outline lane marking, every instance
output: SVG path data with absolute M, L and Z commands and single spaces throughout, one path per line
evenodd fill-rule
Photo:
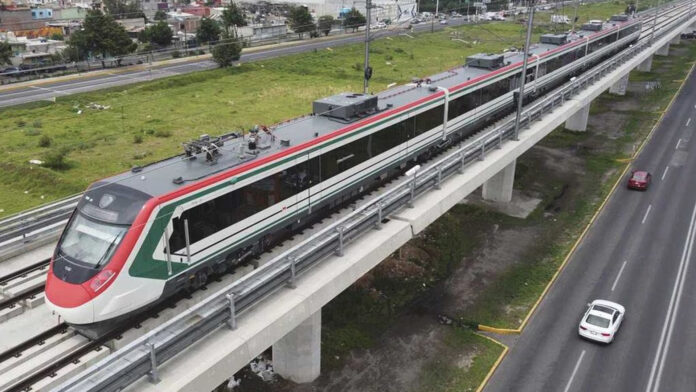
M 661 181 L 664 180 L 669 169 L 669 166 L 666 166 L 662 176 L 661 179 Z
M 644 224 L 651 210 L 651 204 L 650 204 L 647 209 L 643 218 L 641 224 Z
M 625 267 L 626 267 L 627 261 L 624 261 L 613 284 L 611 288 L 611 291 L 614 291 L 619 280 Z
M 690 224 L 684 244 L 683 250 L 669 305 L 664 323 L 655 357 L 646 389 L 646 392 L 651 392 L 654 385 L 654 392 L 658 390 L 663 367 L 673 328 L 673 323 L 676 317 L 686 274 L 686 270 L 690 262 L 692 248 L 694 241 L 694 225 L 696 222 L 696 203 L 692 212 Z M 657 380 L 655 377 L 657 370 Z
M 691 121 L 691 118 L 688 118 L 686 125 L 688 127 Z
M 681 138 L 680 138 L 677 143 L 675 147 L 675 149 L 678 149 L 682 140 Z
M 572 382 L 578 370 L 584 356 L 587 350 L 583 350 L 580 355 L 569 380 L 564 390 L 564 392 L 568 392 L 569 391 L 572 384 Z

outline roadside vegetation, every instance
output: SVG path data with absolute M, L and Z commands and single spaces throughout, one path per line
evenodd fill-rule
M 179 153 L 181 142 L 205 134 L 215 134 L 249 128 L 256 124 L 270 125 L 310 112 L 312 99 L 344 91 L 360 91 L 362 84 L 362 45 L 350 45 L 216 70 L 184 75 L 107 90 L 64 97 L 57 96 L 54 102 L 41 102 L 0 110 L 0 128 L 3 133 L 1 166 L 6 178 L 0 186 L 0 217 L 81 191 L 94 180 Z M 449 28 L 439 32 L 404 35 L 376 40 L 371 47 L 371 64 L 374 70 L 370 91 L 384 90 L 388 84 L 408 82 L 413 76 L 425 76 L 463 64 L 467 55 L 479 52 L 497 52 L 512 46 L 520 46 L 524 38 L 524 25 L 511 23 L 489 23 L 481 25 Z M 608 16 L 624 9 L 624 3 L 603 3 L 581 7 L 580 20 Z M 50 168 L 28 164 L 33 159 L 47 161 L 48 157 L 61 163 Z M 50 152 L 38 145 L 39 138 L 45 135 L 51 139 Z M 537 35 L 549 27 L 536 29 Z M 33 126 L 38 120 L 42 126 Z

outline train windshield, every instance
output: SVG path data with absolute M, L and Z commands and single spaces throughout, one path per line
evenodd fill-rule
M 93 268 L 98 267 L 102 264 L 108 262 L 120 242 L 128 230 L 128 226 L 108 224 L 94 221 L 83 216 L 79 213 L 75 213 L 74 217 L 61 241 L 60 250 L 64 255 L 83 263 L 88 264 Z

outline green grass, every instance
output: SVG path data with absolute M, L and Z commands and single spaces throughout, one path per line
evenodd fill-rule
M 0 127 L 2 139 L 0 164 L 7 176 L 0 186 L 0 217 L 84 190 L 90 182 L 181 152 L 182 142 L 205 133 L 214 135 L 233 130 L 247 129 L 256 124 L 273 124 L 310 112 L 313 99 L 344 91 L 361 91 L 363 45 L 351 45 L 330 50 L 321 50 L 224 69 L 201 72 L 95 92 L 57 98 L 55 103 L 42 102 L 0 110 Z M 374 71 L 370 91 L 381 91 L 390 83 L 405 83 L 415 76 L 426 76 L 463 64 L 467 55 L 479 52 L 498 52 L 510 46 L 520 46 L 524 38 L 524 26 L 518 23 L 489 23 L 480 25 L 449 28 L 439 32 L 415 34 L 413 38 L 401 36 L 376 40 L 371 47 L 371 61 Z M 43 159 L 49 149 L 69 148 L 67 169 L 59 170 L 28 166 L 29 159 Z M 604 17 L 622 10 L 624 6 L 615 2 L 581 7 L 583 13 Z M 39 134 L 51 138 L 51 148 L 39 147 Z M 111 107 L 105 111 L 88 108 L 92 102 Z M 38 119 L 42 128 L 33 127 Z M 537 35 L 548 28 L 536 29 Z M 544 13 L 539 18 L 542 26 Z
M 460 364 L 455 355 L 441 358 L 430 362 L 423 368 L 419 377 L 419 385 L 415 386 L 414 391 L 431 392 L 462 392 L 475 391 L 504 349 L 501 346 L 467 329 L 455 328 L 447 335 L 446 344 L 455 353 L 468 352 L 472 355 L 470 364 Z

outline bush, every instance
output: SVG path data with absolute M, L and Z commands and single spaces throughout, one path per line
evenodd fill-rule
M 181 56 L 181 52 L 177 50 L 176 50 L 172 52 L 172 58 L 177 59 L 175 58 L 180 58 Z
M 172 135 L 171 131 L 167 130 L 158 130 L 154 132 L 154 136 L 164 138 L 170 137 Z
M 26 121 L 20 119 L 16 121 L 16 125 L 21 128 L 22 126 L 23 128 L 26 124 Z
M 155 130 L 153 129 L 148 129 L 144 131 L 145 133 L 145 134 L 149 135 L 153 135 L 155 132 Z
M 357 62 L 351 67 L 357 71 L 362 71 L 363 67 L 362 63 L 358 62 Z
M 143 142 L 143 138 L 142 135 L 134 135 L 133 142 L 136 144 L 141 144 Z
M 37 136 L 41 134 L 41 131 L 40 131 L 36 129 L 31 128 L 26 130 L 25 133 L 26 136 Z
M 199 54 L 197 55 L 203 55 L 205 54 L 205 50 L 201 49 L 199 49 L 197 53 Z
M 51 139 L 46 135 L 43 135 L 39 140 L 38 142 L 38 146 L 44 148 L 50 147 L 51 143 Z
M 235 38 L 225 35 L 223 37 L 223 42 L 214 46 L 211 51 L 213 59 L 220 67 L 227 67 L 232 65 L 234 61 L 239 60 L 241 52 L 241 45 L 233 40 Z
M 42 124 L 40 120 L 35 120 L 32 124 L 33 127 L 36 128 L 41 128 L 42 126 Z
M 46 153 L 43 158 L 43 165 L 46 167 L 57 170 L 64 170 L 70 167 L 69 166 L 66 160 L 67 154 L 69 153 L 69 149 L 66 147 L 60 147 L 62 148 L 52 150 Z
M 395 53 L 399 53 L 402 54 L 406 52 L 401 48 L 395 48 L 394 51 Z

